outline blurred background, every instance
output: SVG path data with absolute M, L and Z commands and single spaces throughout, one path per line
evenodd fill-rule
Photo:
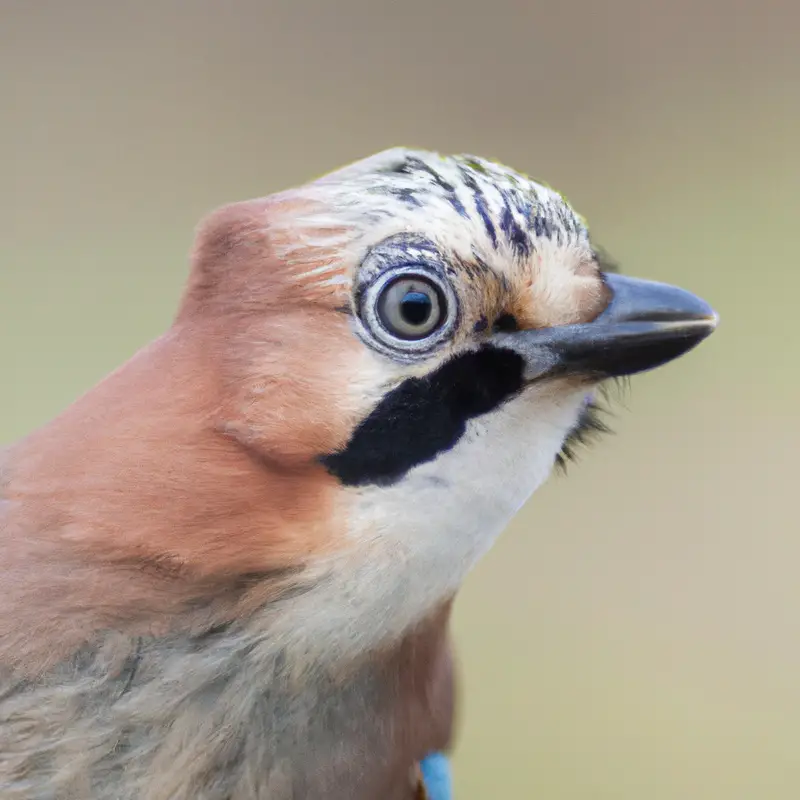
M 722 316 L 719 330 L 702 348 L 664 369 L 635 379 L 612 419 L 616 431 L 538 493 L 466 584 L 455 614 L 464 694 L 455 763 L 459 798 L 590 798 L 668 800 L 692 798 L 797 798 L 800 788 L 800 543 L 798 471 L 800 378 L 798 228 L 800 173 L 800 5 L 795 2 L 718 0 L 533 2 L 522 0 L 291 1 L 258 0 L 110 3 L 99 0 L 0 0 L 0 441 L 9 441 L 44 422 L 168 325 L 182 287 L 194 225 L 206 211 L 225 202 L 271 193 L 395 144 L 490 156 L 554 184 L 589 219 L 594 236 L 633 274 L 679 283 L 711 301 Z

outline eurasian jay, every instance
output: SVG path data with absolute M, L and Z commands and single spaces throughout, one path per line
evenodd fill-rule
M 455 684 L 448 625 L 453 600 L 467 573 L 575 441 L 597 426 L 594 397 L 602 381 L 656 367 L 683 354 L 713 331 L 718 317 L 706 303 L 684 290 L 609 272 L 581 217 L 551 188 L 488 160 L 393 148 L 293 190 L 217 209 L 199 227 L 188 285 L 171 329 L 43 427 L 0 453 L 0 797 L 11 800 L 401 800 L 425 796 L 424 778 L 451 743 Z

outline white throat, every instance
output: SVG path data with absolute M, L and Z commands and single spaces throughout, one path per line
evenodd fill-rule
M 466 575 L 491 546 L 522 505 L 547 478 L 566 437 L 579 418 L 587 391 L 552 384 L 532 387 L 494 411 L 469 421 L 466 434 L 450 449 L 433 460 L 413 468 L 398 482 L 387 487 L 371 486 L 345 489 L 353 547 L 346 566 L 333 567 L 326 588 L 328 601 L 323 612 L 315 605 L 320 639 L 336 651 L 353 647 L 362 652 L 368 645 L 398 638 L 455 593 Z

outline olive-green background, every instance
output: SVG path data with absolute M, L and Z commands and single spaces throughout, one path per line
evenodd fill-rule
M 660 371 L 636 378 L 616 411 L 616 434 L 586 453 L 567 478 L 555 478 L 537 494 L 468 581 L 457 606 L 456 625 L 462 666 L 463 698 L 455 766 L 460 800 L 514 798 L 648 800 L 796 798 L 800 793 L 800 546 L 798 469 L 800 227 L 800 3 L 710 0 L 661 2 L 413 0 L 122 2 L 0 0 L 0 440 L 10 440 L 49 418 L 168 324 L 184 280 L 193 227 L 203 213 L 222 202 L 270 193 L 391 145 L 402 144 L 491 156 L 556 185 L 589 218 L 595 236 L 634 274 L 679 283 L 712 301 L 722 317 L 719 331 L 697 351 Z

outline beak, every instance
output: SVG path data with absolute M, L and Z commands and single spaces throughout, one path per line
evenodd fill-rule
M 691 293 L 670 285 L 606 273 L 603 277 L 612 297 L 606 309 L 592 322 L 541 329 L 496 334 L 492 340 L 495 345 L 513 350 L 525 358 L 525 380 L 562 375 L 580 375 L 597 379 L 626 376 L 656 368 L 684 354 L 712 333 L 719 319 L 710 306 Z

